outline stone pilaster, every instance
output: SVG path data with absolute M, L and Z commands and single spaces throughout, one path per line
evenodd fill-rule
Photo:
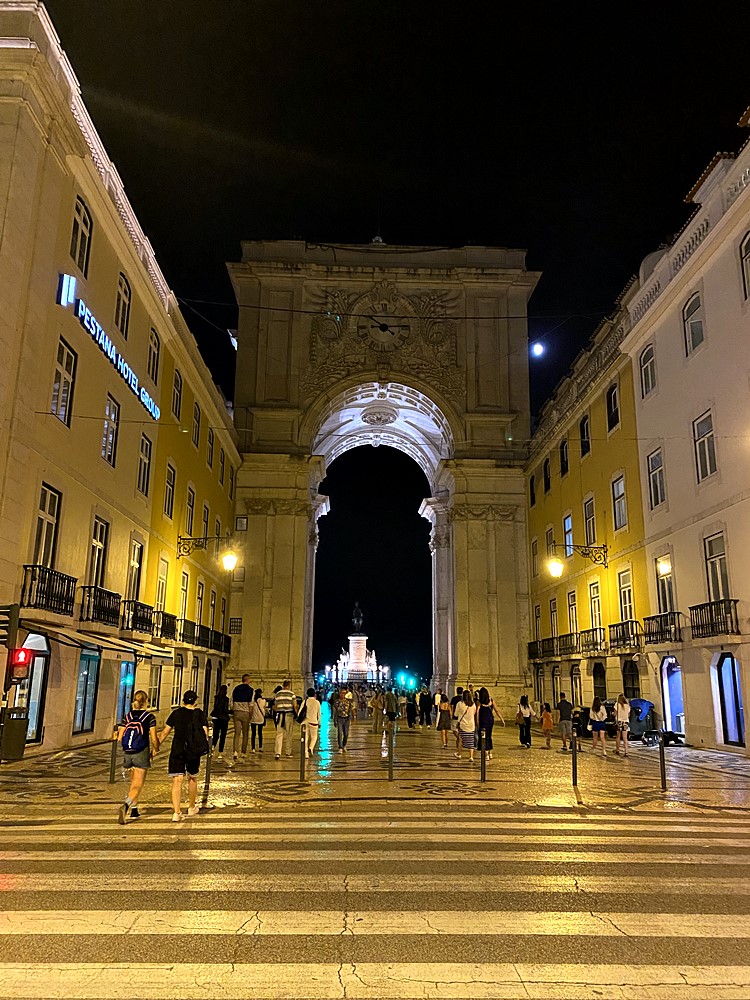
M 453 556 L 448 498 L 431 497 L 423 500 L 419 513 L 432 524 L 430 547 L 432 558 L 433 624 L 433 685 L 453 694 L 454 678 L 453 617 Z

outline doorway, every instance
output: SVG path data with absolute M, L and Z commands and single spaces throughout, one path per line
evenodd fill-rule
M 738 662 L 731 653 L 722 653 L 717 664 L 717 680 L 723 732 L 723 740 L 726 745 L 745 747 L 744 711 L 740 676 Z
M 665 723 L 667 729 L 685 736 L 685 715 L 682 670 L 681 666 L 673 656 L 666 656 L 662 662 L 662 693 Z
M 46 637 L 38 634 L 30 633 L 22 647 L 35 651 L 28 678 L 22 681 L 16 688 L 15 707 L 28 710 L 27 744 L 39 744 L 43 743 L 44 727 L 44 715 L 50 656 L 50 647 Z
M 134 661 L 121 661 L 120 668 L 115 719 L 116 724 L 120 724 L 131 708 L 134 689 L 135 673 L 135 665 Z

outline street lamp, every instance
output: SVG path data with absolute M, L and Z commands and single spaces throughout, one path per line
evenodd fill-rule
M 210 542 L 222 540 L 229 542 L 229 536 L 224 536 L 216 535 L 214 536 L 200 536 L 196 537 L 188 536 L 178 536 L 177 543 L 177 560 L 183 556 L 187 556 L 197 549 L 201 549 L 205 550 Z M 230 546 L 221 556 L 222 565 L 225 571 L 232 572 L 235 568 L 238 561 L 238 557 L 235 551 Z
M 566 541 L 562 547 L 553 541 L 550 545 L 549 550 L 550 557 L 547 563 L 547 570 L 553 578 L 559 578 L 563 575 L 564 565 L 557 553 L 558 548 L 563 548 L 566 555 L 576 552 L 585 559 L 589 559 L 592 563 L 600 565 L 607 569 L 607 545 L 578 545 Z

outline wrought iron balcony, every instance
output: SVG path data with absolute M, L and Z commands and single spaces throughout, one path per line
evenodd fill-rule
M 540 647 L 540 642 L 537 640 L 528 643 L 527 646 L 528 653 L 527 654 L 529 660 L 536 660 L 541 658 Z
M 195 622 L 183 618 L 177 620 L 177 637 L 179 641 L 189 644 L 195 644 L 196 626 Z
M 24 565 L 24 577 L 20 605 L 23 607 L 40 609 L 64 615 L 73 616 L 77 578 L 66 575 L 42 565 Z
M 205 648 L 209 648 L 211 637 L 211 629 L 207 626 L 199 625 L 197 629 L 197 634 L 196 641 L 198 645 Z
M 580 640 L 579 633 L 575 632 L 561 635 L 558 640 L 559 656 L 564 657 L 580 655 Z
M 177 619 L 175 615 L 162 611 L 157 611 L 154 615 L 154 636 L 170 640 L 175 640 L 177 632 Z
M 630 619 L 609 626 L 609 633 L 610 649 L 640 649 L 642 642 L 642 629 L 639 621 Z
M 222 650 L 225 654 L 229 655 L 231 652 L 231 648 L 232 640 L 230 635 L 225 633 L 223 636 L 223 645 Z
M 740 634 L 737 610 L 738 599 L 723 599 L 690 607 L 691 631 L 693 639 L 730 634 Z
M 606 642 L 604 628 L 600 627 L 581 631 L 580 634 L 580 650 L 582 654 L 595 653 L 600 653 L 604 651 Z
M 98 586 L 82 586 L 82 592 L 81 611 L 80 620 L 95 622 L 115 627 L 119 626 L 121 594 L 110 592 Z
M 121 630 L 125 631 L 152 634 L 153 630 L 153 625 L 154 611 L 153 607 L 134 600 L 122 602 Z
M 548 637 L 541 640 L 541 652 L 542 658 L 556 657 L 558 654 L 558 642 L 557 637 Z
M 214 629 L 210 629 L 210 640 L 209 644 L 211 649 L 219 651 L 223 651 L 223 633 Z
M 680 612 L 669 612 L 647 617 L 643 621 L 645 644 L 677 643 L 682 641 L 682 631 L 680 621 Z

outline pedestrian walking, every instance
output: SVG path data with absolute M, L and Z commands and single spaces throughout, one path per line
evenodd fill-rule
M 620 694 L 615 705 L 615 718 L 616 728 L 615 743 L 616 741 L 615 754 L 620 755 L 620 744 L 622 741 L 622 755 L 628 757 L 628 741 L 630 712 L 631 708 L 630 703 L 625 697 L 624 694 Z
M 381 689 L 377 688 L 371 701 L 372 709 L 372 717 L 373 721 L 372 728 L 372 733 L 381 734 L 383 727 L 383 721 L 385 706 L 385 700 L 384 695 Z
M 551 749 L 551 740 L 554 723 L 551 707 L 549 703 L 544 703 L 541 714 L 542 734 L 546 743 L 540 749 Z
M 435 724 L 437 729 L 437 723 L 439 719 L 439 708 L 443 693 L 442 688 L 438 688 L 434 695 L 433 699 L 433 703 L 435 716 Z
M 562 743 L 562 752 L 568 752 L 568 741 L 572 742 L 572 719 L 573 707 L 572 703 L 568 701 L 565 693 L 561 693 L 559 700 L 555 708 L 558 718 L 558 728 Z
M 441 693 L 441 699 L 438 712 L 437 729 L 441 735 L 441 747 L 444 751 L 449 749 L 448 740 L 448 736 L 452 729 L 451 721 L 451 705 L 445 693 Z
M 262 754 L 263 740 L 263 732 L 266 720 L 267 702 L 263 695 L 262 689 L 259 688 L 254 691 L 254 695 L 250 714 L 251 736 L 251 754 L 256 753 L 256 741 L 257 743 L 257 751 Z
M 598 697 L 595 697 L 590 708 L 589 721 L 589 727 L 592 732 L 592 750 L 596 749 L 598 743 L 601 743 L 603 756 L 607 757 L 606 742 L 606 730 L 607 710 Z
M 451 709 L 451 729 L 455 737 L 456 743 L 456 751 L 460 751 L 460 736 L 458 726 L 458 720 L 456 717 L 456 707 L 463 699 L 463 687 L 459 686 L 456 689 L 456 693 L 450 701 Z
M 273 711 L 276 722 L 275 749 L 275 759 L 280 760 L 282 750 L 287 758 L 292 757 L 292 729 L 296 712 L 297 700 L 291 689 L 291 680 L 287 679 L 283 682 L 281 690 L 275 694 Z M 350 704 L 346 697 L 346 692 L 343 688 L 343 698 Z
M 427 687 L 423 686 L 420 692 L 418 701 L 419 709 L 419 728 L 425 727 L 431 729 L 431 715 L 433 704 L 433 700 Z
M 384 706 L 385 715 L 388 721 L 388 728 L 393 730 L 398 713 L 398 700 L 394 688 L 389 688 L 386 692 Z
M 488 759 L 492 760 L 493 742 L 493 730 L 496 717 L 504 727 L 505 723 L 502 714 L 492 698 L 489 691 L 486 687 L 481 687 L 478 693 L 477 728 L 479 735 L 484 729 L 484 747 L 487 752 Z M 481 750 L 481 743 L 477 744 Z
M 172 731 L 173 734 L 168 764 L 168 775 L 172 780 L 172 788 L 173 822 L 180 822 L 186 818 L 181 809 L 181 795 L 183 780 L 186 774 L 188 778 L 188 816 L 198 815 L 200 808 L 196 805 L 197 791 L 197 776 L 199 771 L 201 757 L 209 753 L 208 732 L 206 719 L 202 710 L 196 706 L 198 696 L 196 691 L 188 690 L 183 696 L 183 704 L 171 712 L 159 737 L 160 745 Z
M 516 721 L 519 728 L 519 740 L 522 747 L 527 749 L 531 749 L 531 723 L 532 719 L 537 717 L 533 708 L 529 705 L 528 696 L 524 694 L 520 698 L 517 708 Z
M 406 708 L 406 713 L 408 728 L 412 729 L 416 727 L 418 715 L 417 698 L 416 692 L 409 691 L 407 695 Z
M 246 757 L 250 726 L 250 719 L 251 705 L 253 698 L 253 690 L 250 684 L 250 674 L 243 674 L 241 683 L 235 686 L 232 693 L 232 712 L 234 724 L 233 760 Z
M 147 692 L 140 690 L 134 693 L 130 711 L 125 717 L 118 729 L 117 736 L 124 752 L 124 768 L 130 770 L 130 783 L 127 795 L 118 812 L 118 824 L 123 825 L 129 820 L 136 820 L 140 818 L 138 802 L 152 760 L 158 751 L 159 745 L 156 730 L 157 723 L 154 714 L 148 711 L 149 699 Z
M 456 709 L 461 748 L 469 751 L 470 762 L 474 761 L 476 741 L 476 707 L 469 691 L 465 690 L 462 697 L 462 701 L 457 704 Z M 455 753 L 456 758 L 461 759 L 461 751 Z
M 230 704 L 227 685 L 222 684 L 217 691 L 211 713 L 212 723 L 212 751 L 218 746 L 218 760 L 223 760 L 223 756 L 230 715 Z
M 401 689 L 398 696 L 398 717 L 403 720 L 407 718 L 407 698 L 405 689 Z
M 338 752 L 342 753 L 346 752 L 351 718 L 351 705 L 346 696 L 346 691 L 342 688 L 333 704 L 333 715 L 337 729 L 337 736 Z M 382 727 L 382 709 L 380 713 Z
M 309 758 L 314 751 L 318 741 L 319 736 L 321 713 L 321 706 L 316 694 L 315 689 L 311 687 L 307 689 L 306 699 L 300 712 L 300 716 L 303 716 L 306 724 L 305 745 L 305 757 Z

